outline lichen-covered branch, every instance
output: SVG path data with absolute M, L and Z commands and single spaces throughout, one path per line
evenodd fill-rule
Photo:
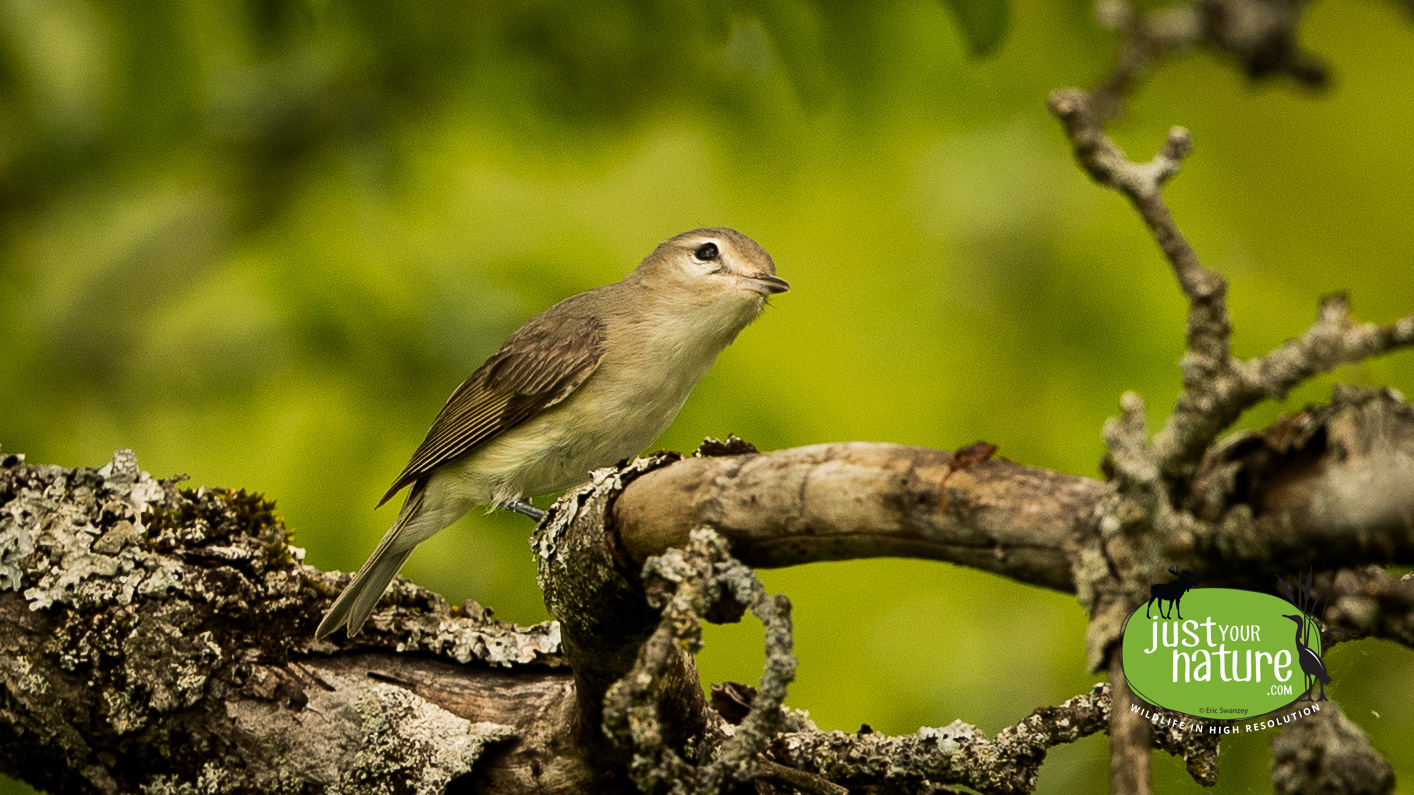
M 786 734 L 771 745 L 770 756 L 793 766 L 812 771 L 847 787 L 877 787 L 886 792 L 910 792 L 924 785 L 960 784 L 985 792 L 1031 792 L 1049 748 L 1106 731 L 1110 724 L 1111 692 L 1108 684 L 1097 684 L 1089 693 L 1075 697 L 1056 707 L 1040 707 L 1020 723 L 1004 729 L 991 739 L 975 727 L 958 721 L 941 728 L 925 728 L 910 736 L 888 736 L 862 731 L 858 733 L 807 731 Z M 1213 736 L 1164 728 L 1155 731 L 1155 747 L 1184 758 L 1198 783 L 1211 784 L 1215 781 L 1217 743 Z
M 1372 747 L 1368 735 L 1346 717 L 1338 705 L 1326 702 L 1318 713 L 1285 727 L 1271 742 L 1273 789 L 1282 795 L 1298 795 L 1302 793 L 1367 793 L 1371 795 L 1384 795 L 1395 790 L 1395 775 L 1390 763 Z
M 657 630 L 643 646 L 634 667 L 605 695 L 605 731 L 616 743 L 634 752 L 629 772 L 643 793 L 682 791 L 686 782 L 693 782 L 685 791 L 714 794 L 733 784 L 753 780 L 762 774 L 757 756 L 782 729 L 801 727 L 782 707 L 787 688 L 796 670 L 788 599 L 767 594 L 752 570 L 731 558 L 725 541 L 708 527 L 695 529 L 687 546 L 650 559 L 643 569 L 651 603 L 663 610 Z M 700 621 L 709 617 L 719 621 L 739 619 L 743 607 L 761 620 L 766 632 L 766 662 L 759 688 L 753 691 L 744 716 L 730 722 L 719 719 L 695 744 L 696 765 L 686 762 L 665 740 L 660 714 L 663 707 L 659 683 L 671 671 L 672 657 L 684 650 L 697 651 L 701 646 Z M 772 774 L 778 778 L 784 771 L 774 769 Z
M 1209 452 L 1190 493 L 1195 517 L 1191 542 L 1196 550 L 1233 564 L 1227 576 L 1240 577 L 1240 561 L 1276 560 L 1292 571 L 1314 565 L 1326 570 L 1394 560 L 1385 555 L 1404 558 L 1414 541 L 1414 460 L 1409 446 L 1414 444 L 1414 408 L 1395 393 L 1337 386 L 1330 403 L 1284 417 L 1260 434 L 1244 434 Z
M 316 642 L 311 629 L 347 575 L 322 573 L 302 564 L 271 504 L 255 494 L 214 489 L 179 490 L 174 481 L 155 481 L 140 470 L 130 451 L 120 451 L 100 470 L 28 465 L 16 454 L 0 462 L 0 695 L 0 769 L 47 790 L 78 793 L 297 792 L 441 792 L 451 780 L 470 773 L 505 786 L 535 777 L 548 791 L 577 792 L 591 773 L 583 758 L 560 748 L 563 733 L 546 716 L 563 715 L 574 704 L 555 624 L 524 628 L 496 621 L 474 604 L 452 612 L 439 597 L 402 581 L 358 642 Z
M 1186 387 L 1170 416 L 1152 442 L 1165 477 L 1182 484 L 1220 434 L 1233 424 L 1245 410 L 1269 398 L 1278 398 L 1316 374 L 1414 344 L 1414 313 L 1387 324 L 1359 323 L 1352 317 L 1346 297 L 1336 296 L 1322 300 L 1317 322 L 1295 339 L 1262 356 L 1249 360 L 1231 360 L 1226 367 Z
M 606 516 L 623 490 L 640 478 L 681 458 L 676 454 L 659 454 L 635 461 L 620 470 L 597 470 L 591 483 L 560 498 L 531 541 L 539 561 L 539 581 L 551 614 L 559 618 L 563 648 L 574 674 L 580 738 L 609 766 L 625 766 L 632 757 L 603 733 L 605 696 L 635 665 L 642 654 L 651 654 L 657 666 L 653 694 L 661 707 L 655 728 L 669 747 L 701 733 L 708 726 L 709 716 L 691 655 L 678 653 L 670 638 L 659 632 L 659 611 L 648 603 L 637 563 L 630 561 L 607 528 Z

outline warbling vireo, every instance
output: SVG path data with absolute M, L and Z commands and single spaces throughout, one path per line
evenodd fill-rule
M 588 472 L 638 454 L 666 429 L 717 356 L 761 313 L 769 295 L 788 291 L 789 284 L 776 276 L 773 260 L 755 241 L 732 229 L 707 227 L 665 240 L 624 280 L 581 293 L 552 306 L 523 325 L 449 397 L 423 442 L 378 505 L 411 486 L 395 522 L 315 631 L 320 639 L 344 625 L 351 637 L 360 631 L 382 593 L 415 547 L 480 504 L 508 508 L 539 519 L 544 513 L 522 499 L 560 491 L 588 480 Z

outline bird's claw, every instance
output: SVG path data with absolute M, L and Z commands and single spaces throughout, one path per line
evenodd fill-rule
M 548 513 L 544 510 L 539 508 L 530 503 L 520 500 L 514 500 L 500 503 L 498 507 L 524 515 L 534 520 L 537 524 L 543 520 Z

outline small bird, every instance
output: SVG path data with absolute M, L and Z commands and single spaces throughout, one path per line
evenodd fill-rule
M 773 258 L 755 241 L 731 228 L 702 228 L 665 240 L 625 279 L 566 298 L 525 323 L 451 394 L 421 444 L 378 505 L 410 486 L 396 520 L 318 626 L 315 637 L 322 638 L 345 626 L 350 637 L 359 633 L 385 589 L 416 546 L 479 505 L 507 508 L 541 520 L 545 513 L 523 499 L 554 493 L 586 481 L 590 471 L 639 454 L 672 423 L 691 391 L 721 353 L 763 310 L 768 296 L 789 291 L 789 284 L 776 276 Z

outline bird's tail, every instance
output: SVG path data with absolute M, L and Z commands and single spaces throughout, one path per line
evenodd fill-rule
M 404 529 L 419 512 L 422 491 L 418 490 L 410 495 L 397 519 L 384 536 L 377 547 L 325 615 L 315 633 L 317 639 L 323 639 L 345 625 L 349 638 L 359 634 L 381 596 L 421 539 L 408 539 Z
M 323 639 L 342 626 L 347 626 L 347 634 L 351 637 L 359 633 L 388 585 L 406 561 L 413 549 L 394 551 L 379 549 L 363 566 L 324 617 L 316 631 L 316 638 Z

